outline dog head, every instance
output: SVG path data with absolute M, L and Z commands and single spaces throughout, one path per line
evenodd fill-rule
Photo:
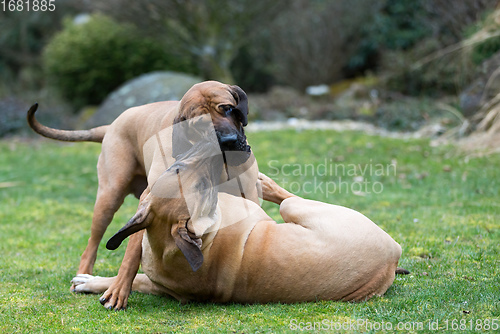
M 174 158 L 190 149 L 195 142 L 200 139 L 193 127 L 184 122 L 203 115 L 210 115 L 220 148 L 223 154 L 226 163 L 233 166 L 238 165 L 245 162 L 250 156 L 251 151 L 246 139 L 244 128 L 248 122 L 248 100 L 246 94 L 240 87 L 236 86 L 227 85 L 214 81 L 207 81 L 193 86 L 184 96 L 180 101 L 178 115 L 174 121 L 174 124 L 184 123 L 187 129 L 183 128 L 182 131 L 174 131 L 173 138 L 173 154 Z
M 176 162 L 165 171 L 152 186 L 147 188 L 141 199 L 137 212 L 128 223 L 109 240 L 106 247 L 111 250 L 116 249 L 125 238 L 138 231 L 150 227 L 154 229 L 154 239 L 164 243 L 172 239 L 185 256 L 193 271 L 197 271 L 203 262 L 203 255 L 201 250 L 202 238 L 206 231 L 216 223 L 218 218 L 216 213 L 218 190 L 218 184 L 224 163 L 216 136 L 212 135 L 204 137 L 206 139 L 195 142 L 191 148 L 178 156 Z
M 203 263 L 202 240 L 204 235 L 214 232 L 223 227 L 217 209 L 219 191 L 231 194 L 245 198 L 245 192 L 251 191 L 251 187 L 257 187 L 257 179 L 244 180 L 246 174 L 240 179 L 235 179 L 241 176 L 241 169 L 247 169 L 252 174 L 248 165 L 256 164 L 254 156 L 244 164 L 232 167 L 225 166 L 216 136 L 212 134 L 193 144 L 191 148 L 178 156 L 176 160 L 156 181 L 153 185 L 148 187 L 141 197 L 139 207 L 136 213 L 129 222 L 108 241 L 106 247 L 111 250 L 117 249 L 125 238 L 138 231 L 148 228 L 149 243 L 153 241 L 161 243 L 157 249 L 178 248 L 187 260 L 193 271 L 197 271 Z M 221 180 L 221 174 L 225 170 L 227 174 L 228 181 Z

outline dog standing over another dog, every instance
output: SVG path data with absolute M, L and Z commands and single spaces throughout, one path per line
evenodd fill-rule
M 163 129 L 171 127 L 175 123 L 208 113 L 212 116 L 214 126 L 223 149 L 249 151 L 243 129 L 247 122 L 248 108 L 247 97 L 243 90 L 237 86 L 232 86 L 213 81 L 208 81 L 193 86 L 184 96 L 181 101 L 173 101 L 159 102 L 128 109 L 124 112 L 111 124 L 88 130 L 70 131 L 49 128 L 37 122 L 34 116 L 38 105 L 32 106 L 28 112 L 28 123 L 34 131 L 48 138 L 64 141 L 81 141 L 102 142 L 102 150 L 97 163 L 98 181 L 98 188 L 91 228 L 91 234 L 86 248 L 81 257 L 77 274 L 92 274 L 99 244 L 115 213 L 119 208 L 128 194 L 134 194 L 138 199 L 148 185 L 147 173 L 144 158 L 144 146 L 149 138 L 153 137 Z M 152 171 L 154 175 L 163 172 L 165 166 L 160 166 L 158 170 Z
M 264 175 L 259 174 L 242 128 L 247 124 L 248 107 L 246 94 L 238 87 L 210 81 L 193 86 L 180 101 L 159 102 L 127 110 L 110 125 L 83 131 L 64 131 L 46 127 L 34 120 L 35 104 L 28 113 L 28 122 L 35 131 L 47 137 L 60 140 L 102 142 L 102 150 L 98 163 L 99 184 L 89 243 L 83 254 L 72 288 L 76 292 L 104 293 L 100 300 L 106 308 L 120 309 L 126 308 L 130 290 L 169 295 L 183 302 L 192 300 L 222 302 L 290 302 L 324 300 L 364 300 L 384 293 L 393 282 L 402 248 L 388 235 L 366 217 L 350 209 L 300 198 L 289 193 Z M 129 235 L 130 239 L 117 278 L 91 277 L 99 243 L 113 216 L 130 192 L 141 198 L 138 211 L 125 227 L 109 241 L 107 247 L 114 249 Z M 183 126 L 179 136 L 165 130 L 190 121 L 209 114 L 213 128 L 211 141 L 190 126 Z M 259 185 L 264 199 L 278 204 L 285 224 L 275 224 L 258 205 Z M 163 182 L 162 190 L 181 189 L 177 194 L 165 196 L 154 189 Z M 224 190 L 224 181 L 233 183 L 232 190 Z M 141 260 L 145 274 L 137 274 Z M 220 154 L 206 155 L 207 148 Z M 158 143 L 152 149 L 148 149 L 150 141 Z M 200 189 L 205 189 L 205 195 L 200 196 Z

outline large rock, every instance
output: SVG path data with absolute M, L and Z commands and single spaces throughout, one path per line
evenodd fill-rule
M 142 75 L 125 83 L 109 95 L 106 99 L 89 119 L 84 124 L 84 128 L 92 127 L 109 124 L 128 108 L 154 102 L 172 100 L 180 100 L 187 90 L 197 83 L 202 82 L 201 78 L 185 74 L 173 72 L 154 72 Z
M 30 106 L 22 101 L 14 97 L 10 96 L 9 97 L 0 99 L 0 138 L 27 128 L 26 119 L 26 112 Z

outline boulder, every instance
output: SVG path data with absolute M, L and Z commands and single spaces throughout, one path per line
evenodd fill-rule
M 6 98 L 0 99 L 0 138 L 27 128 L 26 121 L 26 112 L 30 106 L 23 101 L 11 96 Z
M 109 124 L 128 108 L 154 102 L 172 100 L 180 100 L 187 90 L 197 83 L 204 81 L 200 78 L 187 74 L 172 72 L 151 72 L 128 81 L 111 93 L 99 107 L 84 123 L 82 127 L 86 128 Z

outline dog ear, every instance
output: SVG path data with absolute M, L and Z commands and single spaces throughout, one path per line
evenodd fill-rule
M 113 236 L 107 241 L 106 248 L 109 250 L 115 250 L 120 246 L 124 239 L 133 234 L 149 226 L 151 219 L 147 219 L 152 215 L 150 209 L 150 204 L 148 201 L 141 203 L 135 215 L 130 219 L 126 225 L 122 228 Z
M 201 239 L 194 239 L 190 237 L 188 233 L 187 228 L 182 225 L 186 222 L 181 222 L 178 224 L 173 226 L 171 232 L 175 242 L 176 246 L 181 250 L 183 254 L 186 258 L 193 271 L 196 272 L 201 266 L 204 260 L 203 255 L 201 251 Z
M 248 124 L 248 99 L 246 93 L 238 86 L 234 85 L 230 87 L 232 91 L 234 97 L 235 94 L 237 97 L 237 103 L 236 108 L 240 111 L 242 119 L 241 122 L 244 127 Z

